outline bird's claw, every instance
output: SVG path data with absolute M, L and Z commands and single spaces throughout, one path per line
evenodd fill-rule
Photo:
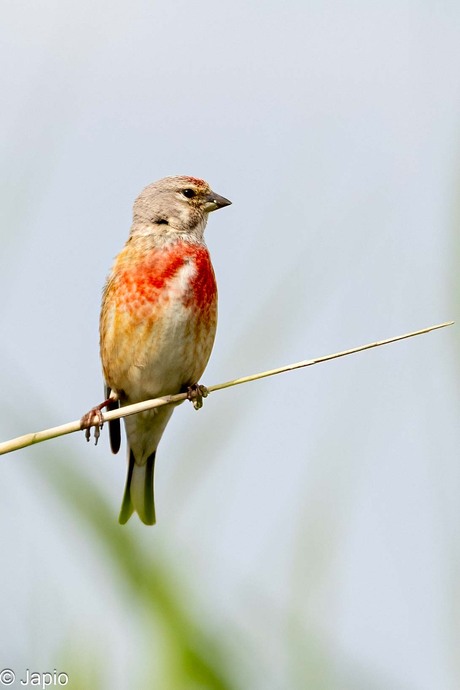
M 201 409 L 203 405 L 203 398 L 207 397 L 209 393 L 207 388 L 203 385 L 197 384 L 192 384 L 187 390 L 187 399 L 193 403 L 195 410 Z
M 97 445 L 104 422 L 102 412 L 100 406 L 98 406 L 93 408 L 81 418 L 81 430 L 85 429 L 85 437 L 88 443 L 91 437 L 91 427 L 94 426 L 94 433 L 95 445 Z
M 85 430 L 85 436 L 87 441 L 90 441 L 91 435 L 91 427 L 94 426 L 94 433 L 95 445 L 97 445 L 100 435 L 100 433 L 103 427 L 104 419 L 102 413 L 102 409 L 107 407 L 119 398 L 112 395 L 100 404 L 94 407 L 80 419 L 80 428 Z

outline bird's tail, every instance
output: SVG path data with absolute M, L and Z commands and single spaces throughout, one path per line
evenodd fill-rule
M 125 524 L 135 510 L 138 514 L 143 524 L 152 525 L 156 523 L 154 500 L 154 469 L 156 450 L 151 454 L 143 465 L 136 464 L 132 449 L 129 453 L 128 471 L 124 495 L 119 518 L 119 524 Z

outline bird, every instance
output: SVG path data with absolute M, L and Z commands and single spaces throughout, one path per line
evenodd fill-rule
M 127 243 L 115 259 L 103 290 L 100 320 L 100 352 L 107 399 L 82 418 L 82 428 L 86 428 L 89 439 L 88 423 L 102 422 L 101 410 L 105 407 L 111 409 L 170 394 L 187 392 L 198 409 L 207 390 L 198 384 L 211 355 L 217 327 L 217 288 L 215 275 L 204 236 L 209 213 L 232 204 L 228 199 L 213 192 L 208 183 L 198 178 L 183 175 L 164 178 L 145 187 L 134 202 L 132 223 Z M 124 418 L 128 448 L 128 469 L 119 522 L 124 525 L 135 511 L 144 524 L 153 525 L 156 521 L 154 497 L 154 470 L 157 447 L 176 405 L 165 405 Z M 109 422 L 110 443 L 113 452 L 117 454 L 121 444 L 120 419 Z M 96 442 L 99 431 L 96 426 Z

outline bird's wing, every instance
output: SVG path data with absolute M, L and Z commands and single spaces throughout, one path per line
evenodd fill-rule
M 121 433 L 120 418 L 109 422 L 109 433 L 110 443 L 111 449 L 114 454 L 118 453 L 121 443 Z M 119 400 L 114 400 L 107 404 L 107 411 L 115 410 L 119 408 Z M 106 400 L 110 398 L 111 391 L 110 387 L 106 386 L 105 388 L 106 394 Z

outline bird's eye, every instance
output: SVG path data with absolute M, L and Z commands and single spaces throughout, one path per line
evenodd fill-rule
M 182 191 L 182 194 L 187 198 L 192 198 L 196 196 L 196 191 L 190 188 L 187 188 Z

